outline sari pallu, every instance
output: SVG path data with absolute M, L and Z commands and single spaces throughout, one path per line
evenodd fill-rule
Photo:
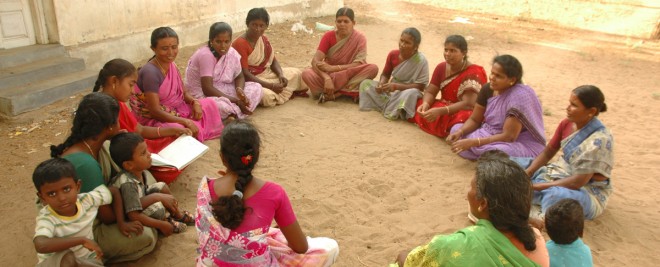
M 366 63 L 367 49 L 367 41 L 365 36 L 354 29 L 350 36 L 339 41 L 329 49 L 325 56 L 325 62 L 331 65 L 343 65 L 357 62 L 362 64 L 360 65 L 335 72 L 329 74 L 333 82 L 334 88 L 343 94 L 355 97 L 359 95 L 358 88 L 360 82 L 366 79 L 373 79 L 378 73 L 378 66 Z M 317 94 L 324 91 L 324 79 L 313 70 L 309 69 L 303 72 L 302 78 L 312 91 Z
M 220 135 L 224 126 L 215 104 L 213 101 L 204 99 L 199 100 L 202 110 L 202 118 L 197 121 L 192 119 L 192 109 L 184 100 L 183 82 L 176 66 L 172 61 L 169 67 L 169 71 L 160 86 L 158 92 L 161 108 L 174 116 L 191 119 L 195 124 L 199 130 L 197 137 L 198 141 L 203 141 L 216 138 Z M 155 127 L 174 127 L 183 128 L 182 124 L 170 122 L 162 122 L 151 117 L 145 101 L 146 101 L 144 94 L 139 87 L 135 85 L 133 94 L 130 99 L 132 111 L 139 123 L 143 125 Z
M 507 237 L 500 232 L 487 220 L 481 219 L 474 226 L 470 226 L 449 235 L 437 235 L 427 244 L 416 248 L 411 251 L 406 258 L 405 267 L 422 266 L 539 266 L 537 263 L 528 258 L 515 247 Z
M 218 90 L 226 95 L 237 98 L 236 87 L 233 80 L 240 74 L 242 70 L 240 63 L 240 56 L 234 48 L 230 47 L 225 55 L 222 56 L 216 63 L 213 70 L 213 86 Z M 242 112 L 240 108 L 237 104 L 233 103 L 226 97 L 214 97 L 204 95 L 200 84 L 200 88 L 191 88 L 194 97 L 201 99 L 209 99 L 216 103 L 218 109 L 216 113 L 219 111 L 223 119 L 233 114 L 238 118 L 242 119 L 248 116 Z M 263 94 L 261 86 L 257 83 L 245 81 L 243 91 L 250 104 L 247 110 L 254 111 L 260 102 Z M 202 80 L 199 76 L 199 71 L 187 71 L 188 76 L 187 79 L 191 80 Z M 195 54 L 204 52 L 209 56 L 213 57 L 208 47 L 204 46 L 199 49 Z M 189 66 L 189 68 L 194 67 L 200 68 L 197 66 Z
M 591 180 L 579 190 L 574 190 L 563 187 L 552 187 L 539 192 L 535 192 L 534 203 L 540 204 L 543 212 L 553 204 L 564 198 L 571 198 L 577 200 L 584 207 L 585 218 L 593 219 L 601 214 L 605 210 L 608 199 L 613 190 L 611 183 L 611 172 L 613 165 L 613 139 L 611 134 L 598 118 L 594 117 L 588 124 L 578 131 L 569 136 L 561 142 L 563 155 L 554 163 L 548 165 L 533 175 L 532 183 L 543 183 L 572 176 L 572 175 L 598 173 L 609 179 L 602 181 Z
M 274 59 L 274 55 L 272 47 L 266 36 L 262 36 L 257 41 L 254 48 L 247 58 L 248 68 L 251 73 L 263 81 L 270 83 L 279 83 L 280 81 L 278 76 L 271 70 L 271 66 Z M 268 107 L 284 103 L 292 97 L 294 91 L 306 91 L 308 88 L 302 81 L 301 75 L 302 71 L 296 68 L 287 68 L 281 67 L 283 76 L 288 80 L 287 86 L 278 94 L 267 88 L 262 88 L 263 96 L 261 100 L 261 105 Z
M 391 93 L 377 93 L 375 89 L 379 82 L 371 79 L 368 79 L 361 82 L 359 88 L 360 99 L 359 106 L 362 111 L 376 110 L 383 113 L 384 117 L 392 120 L 401 119 L 408 119 L 415 115 L 415 106 L 418 98 L 422 96 L 421 91 L 416 88 L 412 88 Z M 421 52 L 418 52 L 410 58 L 400 63 L 392 70 L 390 83 L 397 83 L 406 84 L 413 83 L 426 85 L 429 81 L 428 63 L 425 57 Z
M 545 146 L 545 132 L 543 123 L 542 110 L 540 102 L 532 88 L 526 85 L 520 84 L 516 84 L 501 94 L 488 99 L 483 121 L 480 127 L 471 133 L 467 134 L 464 138 L 482 138 L 492 136 L 503 132 L 504 123 L 507 117 L 512 116 L 518 119 L 523 126 L 516 140 L 512 142 L 495 142 L 485 145 L 472 147 L 460 153 L 460 156 L 467 159 L 475 160 L 483 153 L 490 150 L 500 150 L 512 157 L 523 157 L 534 158 L 542 152 Z M 451 132 L 457 131 L 463 123 L 452 126 Z
M 444 79 L 439 85 L 441 92 L 441 99 L 435 101 L 429 109 L 434 108 L 441 108 L 461 101 L 463 95 L 467 92 L 479 93 L 482 86 L 488 80 L 484 68 L 478 65 L 472 64 L 464 70 L 453 76 Z M 430 134 L 443 138 L 448 136 L 451 128 L 458 123 L 464 123 L 471 115 L 473 110 L 459 110 L 452 114 L 448 114 L 440 116 L 432 122 L 428 121 L 419 114 L 412 113 L 415 117 L 409 120 L 415 123 L 424 131 Z M 446 73 L 446 61 L 439 66 L 442 74 Z M 415 109 L 423 103 L 423 99 L 417 99 Z
M 336 241 L 326 238 L 307 238 L 310 249 L 304 254 L 297 254 L 288 247 L 286 239 L 279 229 L 267 226 L 242 233 L 238 233 L 224 227 L 215 219 L 211 205 L 212 201 L 209 188 L 209 181 L 207 177 L 203 177 L 197 192 L 197 202 L 196 225 L 199 246 L 197 250 L 198 254 L 196 266 L 241 266 L 245 267 L 278 266 L 330 266 L 335 261 L 338 254 L 338 247 Z

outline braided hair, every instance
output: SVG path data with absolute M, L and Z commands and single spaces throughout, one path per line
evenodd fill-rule
M 134 65 L 129 62 L 125 60 L 120 58 L 116 58 L 107 62 L 100 71 L 97 79 L 93 88 L 93 92 L 99 91 L 102 86 L 106 83 L 108 78 L 114 76 L 121 80 L 122 79 L 134 73 L 135 73 L 136 69 Z
M 531 205 L 532 191 L 531 183 L 524 170 L 516 163 L 508 158 L 508 155 L 498 150 L 485 152 L 479 159 L 477 163 L 476 181 L 477 199 L 486 199 L 488 202 L 488 211 L 491 222 L 495 228 L 512 232 L 516 238 L 522 242 L 526 250 L 531 251 L 536 249 L 536 239 L 535 234 L 528 223 Z
M 246 121 L 242 120 L 237 120 L 226 125 L 221 136 L 221 152 L 229 170 L 237 174 L 238 178 L 235 184 L 235 190 L 241 192 L 241 195 L 237 194 L 233 194 L 229 196 L 221 196 L 216 203 L 211 203 L 215 218 L 225 227 L 232 229 L 239 227 L 248 208 L 244 207 L 242 196 L 247 186 L 253 179 L 252 171 L 259 158 L 260 148 L 260 138 L 257 130 L 253 125 Z
M 79 104 L 74 116 L 70 134 L 62 144 L 57 145 L 51 145 L 51 158 L 59 157 L 68 148 L 75 144 L 88 138 L 97 136 L 103 132 L 103 130 L 116 124 L 119 112 L 119 106 L 116 100 L 112 97 L 106 94 L 96 92 L 85 95 Z

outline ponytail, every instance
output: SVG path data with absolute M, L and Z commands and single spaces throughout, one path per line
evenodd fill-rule
M 105 84 L 110 77 L 114 76 L 121 80 L 122 79 L 136 72 L 135 66 L 131 63 L 123 59 L 119 58 L 116 58 L 111 60 L 104 64 L 103 68 L 99 72 L 98 77 L 93 88 L 93 92 L 98 92 Z
M 216 219 L 225 227 L 230 229 L 234 229 L 240 226 L 244 216 L 249 207 L 245 207 L 243 200 L 243 196 L 247 187 L 253 180 L 252 170 L 259 158 L 260 139 L 255 127 L 245 121 L 239 120 L 228 124 L 224 129 L 221 138 L 221 152 L 227 164 L 226 167 L 237 175 L 237 179 L 234 185 L 236 189 L 232 195 L 220 197 L 217 202 L 211 204 Z

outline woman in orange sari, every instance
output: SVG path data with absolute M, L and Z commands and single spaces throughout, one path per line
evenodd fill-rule
M 465 38 L 459 35 L 452 35 L 446 38 L 444 46 L 444 55 L 445 61 L 437 65 L 433 73 L 430 84 L 426 87 L 423 98 L 417 101 L 417 114 L 409 121 L 417 123 L 420 128 L 430 134 L 443 138 L 449 135 L 449 131 L 453 125 L 464 122 L 470 117 L 476 98 L 481 87 L 487 80 L 485 70 L 480 66 L 469 62 L 467 58 L 468 47 Z M 441 99 L 436 99 L 438 92 L 441 92 Z
M 347 7 L 343 7 L 338 10 L 336 14 L 336 30 L 325 33 L 320 42 L 318 49 L 311 62 L 312 68 L 304 71 L 302 75 L 302 79 L 309 87 L 314 97 L 318 97 L 320 102 L 333 100 L 340 95 L 347 95 L 352 97 L 357 100 L 359 93 L 358 89 L 359 85 L 363 80 L 375 78 L 378 73 L 378 68 L 375 64 L 366 64 L 367 48 L 367 41 L 365 36 L 361 33 L 354 29 L 355 22 L 353 10 Z
M 276 54 L 268 39 L 264 34 L 269 25 L 269 15 L 265 8 L 253 8 L 248 12 L 246 20 L 247 29 L 246 32 L 233 41 L 232 46 L 241 56 L 240 61 L 245 80 L 261 84 L 263 93 L 261 100 L 261 106 L 270 107 L 283 104 L 295 95 L 302 96 L 307 96 L 306 92 L 308 88 L 302 81 L 301 76 L 302 71 L 297 68 L 282 68 L 274 54 Z

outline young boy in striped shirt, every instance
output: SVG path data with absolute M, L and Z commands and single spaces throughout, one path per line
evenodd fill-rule
M 102 250 L 94 240 L 92 228 L 98 211 L 98 207 L 112 202 L 111 193 L 105 185 L 100 185 L 91 192 L 78 194 L 82 183 L 76 176 L 74 166 L 67 160 L 60 158 L 54 158 L 45 161 L 38 165 L 33 174 L 33 181 L 40 201 L 45 205 L 39 212 L 36 219 L 35 235 L 33 241 L 39 260 L 38 266 L 103 266 L 102 259 Z

